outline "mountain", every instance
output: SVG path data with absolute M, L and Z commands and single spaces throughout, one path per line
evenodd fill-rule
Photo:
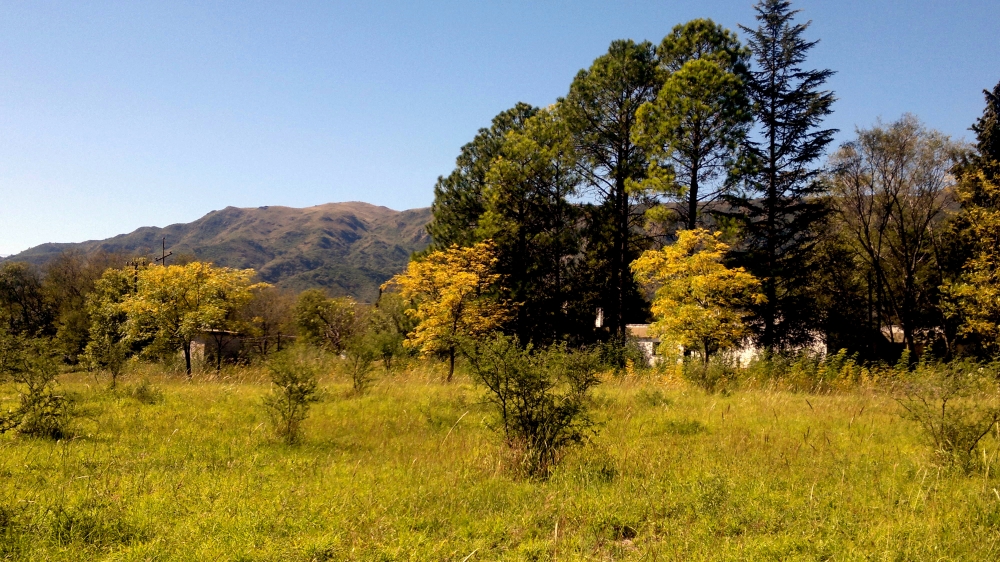
M 64 251 L 121 253 L 131 255 L 160 256 L 162 238 L 166 236 L 166 250 L 175 256 L 188 255 L 223 266 L 256 269 L 261 279 L 278 286 L 298 291 L 310 288 L 322 288 L 333 296 L 348 295 L 369 302 L 378 296 L 378 285 L 404 269 L 412 252 L 424 249 L 431 241 L 424 228 L 431 218 L 431 210 L 427 208 L 399 211 L 360 202 L 326 204 L 305 208 L 274 206 L 254 208 L 228 208 L 212 212 L 191 223 L 170 225 L 164 228 L 146 227 L 108 239 L 78 243 L 53 243 L 43 244 L 9 257 L 4 261 L 26 261 L 41 266 Z

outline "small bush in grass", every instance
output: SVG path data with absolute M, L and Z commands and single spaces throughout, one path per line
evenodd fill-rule
M 977 447 L 1000 419 L 1000 389 L 997 382 L 997 369 L 992 366 L 987 367 L 970 361 L 956 361 L 949 364 L 918 364 L 912 372 L 904 375 L 895 398 L 903 409 L 903 416 L 918 423 L 933 447 L 937 460 L 947 466 L 957 467 L 967 471 L 972 469 L 977 457 Z
M 24 435 L 57 439 L 64 437 L 71 418 L 69 399 L 57 391 L 56 384 L 58 369 L 56 362 L 47 352 L 49 345 L 46 340 L 29 340 L 0 333 L 0 377 L 7 378 L 17 385 L 19 393 L 17 407 L 0 414 L 0 433 L 15 431 Z
M 301 425 L 308 415 L 308 411 L 311 403 L 318 401 L 318 376 L 319 368 L 316 358 L 303 349 L 291 349 L 275 354 L 267 363 L 272 385 L 272 393 L 264 399 L 264 405 L 272 421 L 276 435 L 288 444 L 297 443 L 301 437 Z
M 475 378 L 487 389 L 487 401 L 494 406 L 498 420 L 498 429 L 503 433 L 507 456 L 512 466 L 530 477 L 546 477 L 569 447 L 582 444 L 595 425 L 588 413 L 588 393 L 598 382 L 596 375 L 600 363 L 595 354 L 586 352 L 570 352 L 558 347 L 538 352 L 530 346 L 522 347 L 516 338 L 497 336 L 479 345 L 468 354 Z
M 143 379 L 141 382 L 133 386 L 128 389 L 128 394 L 133 398 L 141 403 L 149 405 L 157 404 L 163 401 L 163 393 L 161 389 L 154 385 L 147 379 Z
M 351 378 L 354 392 L 359 395 L 364 393 L 374 380 L 373 374 L 375 361 L 379 358 L 379 352 L 373 340 L 368 337 L 372 332 L 366 331 L 352 336 L 346 343 L 344 352 L 347 362 L 347 370 Z
M 618 375 L 629 374 L 630 369 L 633 373 L 636 366 L 647 367 L 647 358 L 634 337 L 621 337 L 615 336 L 598 346 L 597 352 L 600 361 L 605 368 L 613 370 Z
M 708 363 L 699 357 L 684 357 L 683 362 L 683 374 L 686 379 L 710 393 L 727 391 L 738 379 L 738 367 L 735 360 L 722 354 L 718 354 L 710 359 Z

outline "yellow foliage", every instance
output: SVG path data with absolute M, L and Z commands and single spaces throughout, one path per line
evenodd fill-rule
M 963 204 L 962 217 L 967 226 L 965 235 L 976 244 L 977 251 L 966 263 L 963 274 L 957 282 L 942 288 L 954 307 L 946 312 L 960 315 L 963 319 L 961 333 L 980 337 L 984 346 L 995 350 L 1000 348 L 1000 209 L 996 206 L 1000 201 L 1000 185 L 990 179 L 981 169 L 963 178 L 957 195 Z
M 742 268 L 728 268 L 721 262 L 728 247 L 721 239 L 721 232 L 712 233 L 703 229 L 679 231 L 677 242 L 660 250 L 647 250 L 633 263 L 632 268 L 638 282 L 655 291 L 651 308 L 656 321 L 650 326 L 651 333 L 661 338 L 660 352 L 669 357 L 676 357 L 682 349 L 694 349 L 700 351 L 705 362 L 714 352 L 736 345 L 749 334 L 744 319 L 744 310 L 749 304 L 763 302 L 764 298 L 758 291 L 760 282 Z
M 406 311 L 418 321 L 417 327 L 407 337 L 403 345 L 419 350 L 423 355 L 446 354 L 451 358 L 453 364 L 456 351 L 467 340 L 481 338 L 498 327 L 509 315 L 508 305 L 497 300 L 493 291 L 499 282 L 499 275 L 493 272 L 497 259 L 492 241 L 488 240 L 470 247 L 453 246 L 448 249 L 431 253 L 419 261 L 412 261 L 404 272 L 396 276 L 384 285 L 383 289 L 393 286 L 398 287 L 401 295 L 411 307 Z
M 194 262 L 185 265 L 175 265 L 163 267 L 148 267 L 137 272 L 136 290 L 122 301 L 121 308 L 127 314 L 126 330 L 131 338 L 140 340 L 152 338 L 161 345 L 170 348 L 186 348 L 197 333 L 204 330 L 228 330 L 236 328 L 233 322 L 233 314 L 252 299 L 253 291 L 269 286 L 265 283 L 252 283 L 255 272 L 251 269 L 240 270 L 214 266 L 210 263 Z

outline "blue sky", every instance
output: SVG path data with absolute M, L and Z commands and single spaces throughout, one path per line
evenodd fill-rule
M 358 200 L 400 209 L 430 205 L 435 177 L 450 172 L 459 148 L 497 113 L 519 101 L 546 106 L 565 93 L 573 76 L 619 38 L 659 41 L 675 24 L 707 16 L 725 25 L 753 24 L 752 1 L 712 0 L 513 2 L 171 2 L 5 2 L 0 5 L 0 256 L 48 241 L 70 242 L 109 237 L 142 226 L 187 222 L 224 206 L 313 205 L 328 202 Z M 821 40 L 809 60 L 812 66 L 838 71 L 830 83 L 839 100 L 827 125 L 842 129 L 837 142 L 849 139 L 855 127 L 913 112 L 931 126 L 961 139 L 984 105 L 981 90 L 1000 82 L 999 3 L 995 0 L 942 1 L 798 0 L 793 3 L 812 24 L 808 36 Z

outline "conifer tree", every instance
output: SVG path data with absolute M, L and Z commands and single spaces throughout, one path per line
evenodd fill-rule
M 426 229 L 432 238 L 432 243 L 427 252 L 449 248 L 453 245 L 470 246 L 482 240 L 477 233 L 480 217 L 485 211 L 484 191 L 487 173 L 494 158 L 498 155 L 508 132 L 522 129 L 526 120 L 537 112 L 537 108 L 525 103 L 518 103 L 512 108 L 500 113 L 493 119 L 490 127 L 480 129 L 472 141 L 462 147 L 453 172 L 446 177 L 439 177 L 434 189 L 435 198 L 432 207 L 433 219 Z
M 498 258 L 497 271 L 502 275 L 508 300 L 519 304 L 513 319 L 513 329 L 523 342 L 546 344 L 561 340 L 587 326 L 588 322 L 570 318 L 570 301 L 576 300 L 569 291 L 570 278 L 580 249 L 579 208 L 569 201 L 576 194 L 580 181 L 572 141 L 565 124 L 553 110 L 543 110 L 527 121 L 523 131 L 511 131 L 487 175 L 486 206 L 480 225 L 481 237 L 493 240 Z
M 637 185 L 639 189 L 664 197 L 677 205 L 653 207 L 647 212 L 648 218 L 657 223 L 679 222 L 682 228 L 693 229 L 700 224 L 702 211 L 717 200 L 731 184 L 739 146 L 745 136 L 752 118 L 744 91 L 749 53 L 731 32 L 709 20 L 698 19 L 675 27 L 658 48 L 661 69 L 667 77 L 655 100 L 640 108 L 636 142 L 648 151 L 651 159 L 647 179 Z
M 977 141 L 976 145 L 978 152 L 978 162 L 981 168 L 992 168 L 992 175 L 1000 172 L 997 168 L 1000 167 L 1000 81 L 991 92 L 987 90 L 983 91 L 987 104 L 983 114 L 971 128 L 976 133 Z
M 951 299 L 945 313 L 961 323 L 960 332 L 969 342 L 978 346 L 981 351 L 994 355 L 1000 348 L 1000 245 L 1000 82 L 991 92 L 984 90 L 986 105 L 983 114 L 971 128 L 976 134 L 976 150 L 974 156 L 952 170 L 958 178 L 956 194 L 961 204 L 961 209 L 955 222 L 958 233 L 958 244 L 965 259 L 958 280 L 943 287 L 945 292 Z
M 834 93 L 821 89 L 833 72 L 829 70 L 808 70 L 803 68 L 807 53 L 817 44 L 802 37 L 810 23 L 798 24 L 793 21 L 798 11 L 791 9 L 788 0 L 761 0 L 755 7 L 759 24 L 756 29 L 740 26 L 747 35 L 755 66 L 746 85 L 756 119 L 756 134 L 744 144 L 751 163 L 745 173 L 743 192 L 730 199 L 734 217 L 741 223 L 745 239 L 737 259 L 762 281 L 766 300 L 758 308 L 757 336 L 760 344 L 771 352 L 808 341 L 813 321 L 809 277 L 814 270 L 808 260 L 816 238 L 815 228 L 827 212 L 819 197 L 823 188 L 817 180 L 820 170 L 814 163 L 822 157 L 836 130 L 820 128 L 823 118 L 830 114 Z
M 627 186 L 644 178 L 647 166 L 646 152 L 632 140 L 637 121 L 636 113 L 641 105 L 655 99 L 660 83 L 654 47 L 648 42 L 636 43 L 630 40 L 619 40 L 612 43 L 607 53 L 596 59 L 590 68 L 581 70 L 573 80 L 567 98 L 560 100 L 560 113 L 569 126 L 580 161 L 582 179 L 597 195 L 599 203 L 589 218 L 588 260 L 593 268 L 594 285 L 600 287 L 604 317 L 613 335 L 623 338 L 626 322 L 645 319 L 647 306 L 641 296 L 629 266 L 644 247 L 644 237 L 637 233 L 642 225 L 643 197 L 628 192 Z

